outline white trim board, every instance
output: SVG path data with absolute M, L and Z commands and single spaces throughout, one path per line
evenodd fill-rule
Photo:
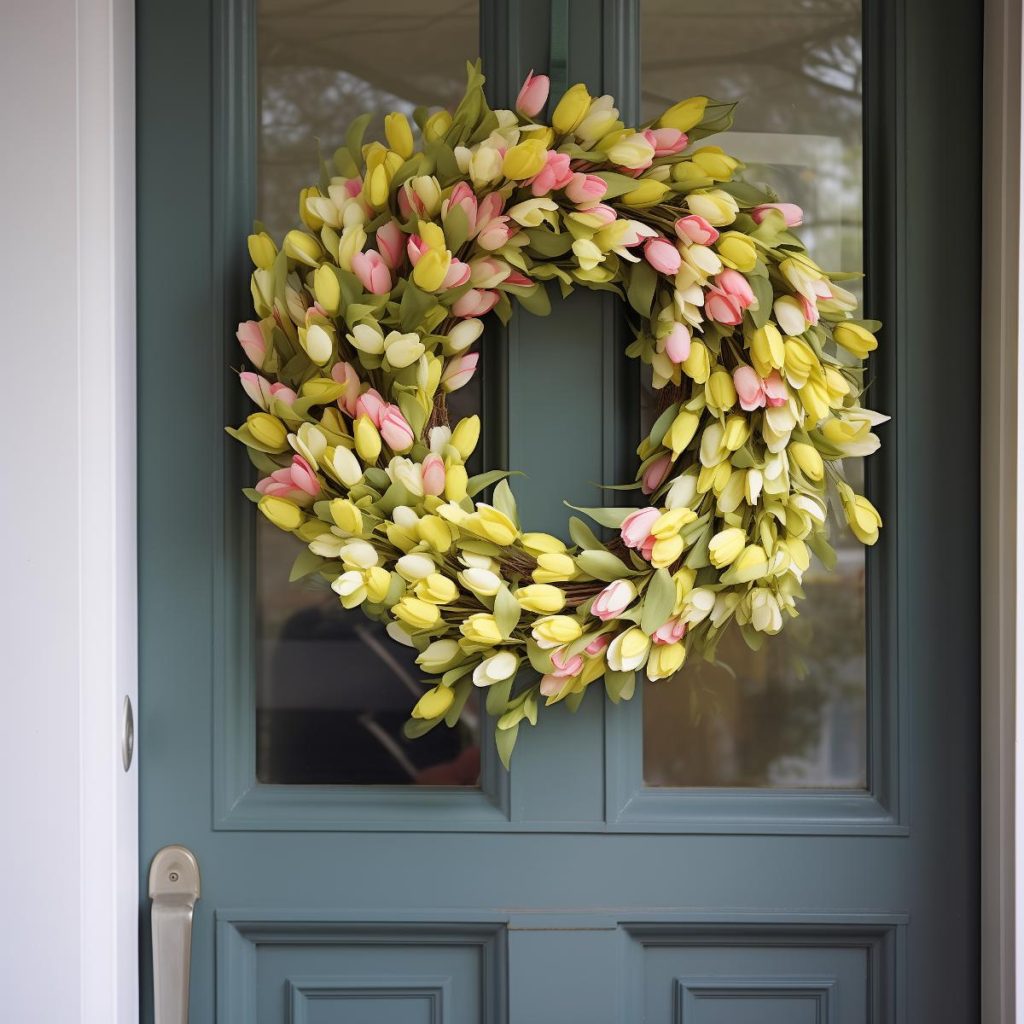
M 4 714 L 0 719 L 0 775 L 4 780 L 5 842 L 0 847 L 0 873 L 7 883 L 3 941 L 5 1019 L 73 1024 L 129 1024 L 138 1020 L 137 772 L 124 773 L 119 760 L 119 711 L 125 693 L 135 698 L 136 655 L 135 518 L 134 6 L 131 0 L 35 0 L 4 5 L 0 43 L 0 131 L 14 146 L 0 165 L 1 278 L 5 286 L 3 352 L 8 395 L 23 394 L 26 415 L 10 416 L 0 530 L 6 539 L 2 561 Z

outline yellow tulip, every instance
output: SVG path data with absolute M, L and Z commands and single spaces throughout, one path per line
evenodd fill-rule
M 321 247 L 318 241 L 310 235 L 294 228 L 285 235 L 283 246 L 285 253 L 289 258 L 313 267 L 317 267 L 323 254 Z
M 533 637 L 541 647 L 549 649 L 576 641 L 582 634 L 582 629 L 579 622 L 570 616 L 562 615 L 551 615 L 537 620 L 533 625 L 532 632 Z
M 764 548 L 759 545 L 747 545 L 732 564 L 731 569 L 739 583 L 748 583 L 765 575 L 768 570 L 768 561 Z
M 576 129 L 586 115 L 591 105 L 592 99 L 586 88 L 581 82 L 570 88 L 559 101 L 551 117 L 551 124 L 556 131 L 561 134 L 568 134 Z
M 662 440 L 662 444 L 671 450 L 674 456 L 678 457 L 681 453 L 691 442 L 699 425 L 700 417 L 696 413 L 683 409 L 676 415 Z
M 694 521 L 697 517 L 695 512 L 686 506 L 662 513 L 650 528 L 650 534 L 657 539 L 665 539 L 676 535 L 685 526 Z
M 687 132 L 703 120 L 708 100 L 706 96 L 695 96 L 676 103 L 665 111 L 658 121 L 659 127 L 672 128 L 683 132 Z
M 854 493 L 847 487 L 841 494 L 845 517 L 852 531 L 859 541 L 866 545 L 873 545 L 877 542 L 882 521 L 878 512 L 872 504 L 866 497 Z
M 704 344 L 697 340 L 692 340 L 689 354 L 681 365 L 686 374 L 697 383 L 703 384 L 708 381 L 710 374 L 710 359 L 708 351 Z
M 785 364 L 785 348 L 781 333 L 773 323 L 768 323 L 754 331 L 750 338 L 750 349 L 753 365 L 759 376 L 768 377 L 772 369 L 781 369 Z
M 738 451 L 746 442 L 750 435 L 750 423 L 746 416 L 740 415 L 730 415 L 726 420 L 722 441 L 725 448 L 731 452 Z
M 299 196 L 299 215 L 302 222 L 312 231 L 320 231 L 324 223 L 322 219 L 310 210 L 307 200 L 321 198 L 322 194 L 316 186 L 301 189 Z
M 501 642 L 502 638 L 495 617 L 488 613 L 476 613 L 470 615 L 460 623 L 459 630 L 467 640 L 474 644 L 492 646 Z
M 368 415 L 364 414 L 357 417 L 354 427 L 355 448 L 364 463 L 371 466 L 375 464 L 380 454 L 382 445 L 380 435 L 375 425 Z
M 458 502 L 467 496 L 468 474 L 463 465 L 446 460 L 445 487 L 444 492 L 445 496 L 449 501 Z
M 567 581 L 579 574 L 575 561 L 571 556 L 561 553 L 544 553 L 538 556 L 538 566 L 533 573 L 533 580 L 537 583 L 549 583 Z
M 404 596 L 392 609 L 392 614 L 413 630 L 420 630 L 432 628 L 440 622 L 440 611 L 435 605 L 415 597 Z
M 702 217 L 713 226 L 718 227 L 729 225 L 735 220 L 739 210 L 738 204 L 734 197 L 721 190 L 712 190 L 690 193 L 687 197 L 687 205 L 691 213 Z
M 710 376 L 705 386 L 708 404 L 723 412 L 727 411 L 735 405 L 737 399 L 737 395 L 731 374 L 724 370 L 718 368 Z
M 253 264 L 258 268 L 264 270 L 271 270 L 274 264 L 278 250 L 271 237 L 265 232 L 248 235 L 248 250 Z
M 412 273 L 412 279 L 419 288 L 427 292 L 433 292 L 440 288 L 450 267 L 452 256 L 448 250 L 440 250 L 431 248 L 422 254 Z
M 566 595 L 558 588 L 549 584 L 533 584 L 518 588 L 514 593 L 515 598 L 524 609 L 541 614 L 548 614 L 560 612 L 564 608 L 566 601 Z
M 740 166 L 739 162 L 726 154 L 719 147 L 707 146 L 695 151 L 691 155 L 691 159 L 705 176 L 717 181 L 727 181 L 731 179 L 735 170 Z
M 403 160 L 407 160 L 413 154 L 414 146 L 412 131 L 408 121 L 403 113 L 390 113 L 385 116 L 384 121 L 385 134 L 389 147 L 401 156 Z
M 362 512 L 350 499 L 333 499 L 330 503 L 329 508 L 331 516 L 337 527 L 347 534 L 358 536 L 362 534 L 363 526 Z
M 744 549 L 746 535 L 742 529 L 735 527 L 729 527 L 714 535 L 709 543 L 709 557 L 712 564 L 716 569 L 721 569 L 733 563 Z
M 427 603 L 439 605 L 450 604 L 457 599 L 459 592 L 458 588 L 451 579 L 435 572 L 430 574 L 425 578 L 419 581 L 414 588 L 417 598 Z
M 566 544 L 558 538 L 544 532 L 529 532 L 522 534 L 521 541 L 524 548 L 532 554 L 537 555 L 549 553 L 562 553 L 566 551 Z
M 817 482 L 822 480 L 824 475 L 824 464 L 821 455 L 812 445 L 801 442 L 793 442 L 788 447 L 787 451 L 791 461 L 795 463 L 808 479 Z
M 339 280 L 335 273 L 328 264 L 323 264 L 314 272 L 313 283 L 313 292 L 317 301 L 329 315 L 333 316 L 339 312 L 341 304 L 341 290 Z
M 287 430 L 280 420 L 268 413 L 258 412 L 247 417 L 246 425 L 253 438 L 264 447 L 277 451 L 285 450 L 287 443 Z
M 686 650 L 682 641 L 669 644 L 655 644 L 652 648 L 646 667 L 646 673 L 649 680 L 654 681 L 671 677 L 682 667 L 686 656 Z
M 437 515 L 427 515 L 420 518 L 416 528 L 419 538 L 437 552 L 446 552 L 450 549 L 453 539 L 452 531 L 448 524 Z
M 479 415 L 471 415 L 460 420 L 452 432 L 450 443 L 459 453 L 464 461 L 468 459 L 476 447 L 480 436 L 481 424 Z
M 644 207 L 658 204 L 672 190 L 662 182 L 648 178 L 640 181 L 638 187 L 628 192 L 621 197 L 621 201 L 624 205 L 634 207 Z
M 455 695 L 452 689 L 443 685 L 439 685 L 423 694 L 410 713 L 413 718 L 429 720 L 439 718 L 446 713 L 454 701 Z
M 391 583 L 391 573 L 381 566 L 374 566 L 364 571 L 364 577 L 368 600 L 372 603 L 380 603 L 387 596 Z
M 518 535 L 518 529 L 509 517 L 499 510 L 487 504 L 481 503 L 476 506 L 476 511 L 465 518 L 460 525 L 471 532 L 499 546 L 508 546 L 512 544 Z
M 865 358 L 869 353 L 877 348 L 877 340 L 874 334 L 859 325 L 851 323 L 840 323 L 833 328 L 833 335 L 837 343 L 859 358 Z
M 546 150 L 541 140 L 529 139 L 510 148 L 506 153 L 503 161 L 502 170 L 506 177 L 514 181 L 520 181 L 536 176 L 544 166 L 546 161 Z
M 820 375 L 821 367 L 817 357 L 811 348 L 803 339 L 796 337 L 787 337 L 784 342 L 784 356 L 786 375 L 797 388 L 801 388 L 812 375 Z
M 304 518 L 303 513 L 299 507 L 289 500 L 273 496 L 264 496 L 259 501 L 258 508 L 268 520 L 280 529 L 288 531 L 297 529 L 302 523 Z
M 719 257 L 726 266 L 744 273 L 751 271 L 757 263 L 757 247 L 748 236 L 740 232 L 730 231 L 721 235 L 716 247 Z
M 651 564 L 656 568 L 666 568 L 676 561 L 682 553 L 684 546 L 683 538 L 677 534 L 655 541 L 652 547 Z
M 446 110 L 440 110 L 429 117 L 424 123 L 423 134 L 426 141 L 434 142 L 442 140 L 452 126 L 453 120 L 452 115 Z
M 330 360 L 334 350 L 332 333 L 319 324 L 314 324 L 307 328 L 299 328 L 298 334 L 300 343 L 310 360 L 319 366 L 325 366 Z

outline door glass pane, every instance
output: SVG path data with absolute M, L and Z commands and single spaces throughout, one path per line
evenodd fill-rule
M 827 269 L 860 270 L 863 252 L 861 3 L 857 0 L 700 0 L 683 4 L 670 0 L 641 0 L 642 118 L 651 118 L 677 99 L 699 94 L 740 101 L 733 130 L 717 142 L 747 165 L 746 179 L 765 183 L 806 211 L 801 235 L 817 261 Z M 806 597 L 799 617 L 753 654 L 736 631 L 717 650 L 724 667 L 690 664 L 675 678 L 646 687 L 644 697 L 644 778 L 649 786 L 700 786 L 862 788 L 866 785 L 866 692 L 864 551 L 837 523 L 832 523 L 839 561 L 832 575 L 814 564 L 804 578 Z M 857 459 L 845 467 L 852 484 L 858 485 L 862 470 Z M 647 388 L 644 413 L 652 423 L 655 401 Z
M 419 740 L 405 741 L 401 728 L 422 687 L 411 649 L 398 645 L 359 611 L 344 612 L 332 591 L 320 581 L 288 584 L 288 572 L 300 546 L 257 515 L 257 610 L 256 637 L 257 704 L 257 777 L 264 783 L 476 785 L 479 773 L 478 708 L 468 703 L 459 729 L 438 728 Z M 476 0 L 440 0 L 425 6 L 409 0 L 312 0 L 258 0 L 259 167 L 257 216 L 277 238 L 297 223 L 299 189 L 318 182 L 317 139 L 327 155 L 341 144 L 346 126 L 355 116 L 372 111 L 378 115 L 367 136 L 382 137 L 383 113 L 395 109 L 411 114 L 416 105 L 454 107 L 465 85 L 465 61 L 479 53 L 479 20 Z M 481 393 L 470 385 L 453 395 L 453 417 L 479 410 Z

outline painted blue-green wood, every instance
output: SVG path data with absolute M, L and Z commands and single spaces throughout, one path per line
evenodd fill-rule
M 193 943 L 193 1024 L 268 1022 L 342 1012 L 345 991 L 385 1001 L 359 1007 L 366 1020 L 387 1004 L 381 989 L 416 991 L 389 1019 L 427 1011 L 440 976 L 457 986 L 472 962 L 473 993 L 442 1005 L 472 1007 L 475 1020 L 520 1024 L 713 1020 L 744 985 L 757 980 L 760 1020 L 806 1012 L 809 981 L 862 995 L 827 1003 L 837 1021 L 923 1024 L 977 1021 L 977 402 L 977 238 L 963 227 L 978 204 L 979 181 L 967 170 L 956 181 L 960 229 L 954 257 L 940 211 L 951 124 L 961 154 L 978 152 L 979 17 L 969 0 L 869 0 L 865 17 L 869 305 L 889 326 L 876 366 L 876 405 L 897 413 L 870 486 L 890 525 L 870 560 L 870 794 L 645 793 L 639 783 L 640 704 L 612 709 L 591 693 L 576 716 L 550 714 L 542 730 L 524 735 L 510 779 L 493 771 L 478 794 L 258 786 L 254 780 L 247 603 L 250 507 L 236 496 L 243 462 L 220 433 L 239 401 L 227 363 L 233 319 L 246 310 L 243 235 L 252 209 L 253 17 L 244 0 L 139 0 L 140 583 L 141 681 L 139 720 L 142 867 L 164 843 L 183 842 L 197 852 L 204 876 Z M 625 479 L 635 433 L 617 309 L 601 296 L 579 295 L 544 322 L 520 316 L 505 337 L 488 337 L 488 451 L 530 474 L 516 488 L 530 526 L 561 528 L 560 498 L 586 500 L 594 482 Z M 636 2 L 571 0 L 569 76 L 618 93 L 627 111 L 636 98 Z M 483 44 L 495 99 L 507 101 L 525 71 L 547 66 L 547 0 L 496 1 L 485 5 Z M 551 442 L 578 431 L 568 459 L 554 462 Z M 148 946 L 143 961 L 144 1019 L 150 1020 Z M 956 366 L 957 394 L 949 396 L 944 367 Z M 955 263 L 958 289 L 938 289 Z

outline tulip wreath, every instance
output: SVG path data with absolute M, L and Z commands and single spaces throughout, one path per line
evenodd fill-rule
M 259 224 L 249 239 L 256 318 L 239 325 L 238 338 L 254 369 L 241 372 L 241 384 L 259 409 L 229 433 L 244 443 L 263 478 L 247 494 L 271 522 L 303 542 L 291 579 L 316 574 L 328 581 L 343 605 L 383 621 L 393 639 L 416 648 L 426 687 L 405 728 L 412 737 L 456 720 L 474 687 L 485 688 L 499 752 L 506 766 L 522 722 L 536 723 L 540 702 L 576 707 L 590 685 L 600 679 L 613 702 L 631 696 L 639 669 L 653 682 L 674 675 L 689 656 L 712 659 L 722 631 L 733 624 L 754 649 L 794 615 L 812 553 L 830 568 L 827 503 L 834 496 L 856 538 L 868 545 L 877 541 L 880 515 L 842 479 L 842 458 L 870 454 L 880 443 L 871 428 L 884 418 L 861 407 L 862 358 L 876 346 L 877 323 L 852 318 L 857 300 L 811 260 L 795 233 L 802 211 L 735 177 L 741 165 L 716 146 L 693 143 L 730 126 L 731 106 L 695 96 L 638 129 L 623 126 L 611 96 L 591 97 L 582 84 L 568 89 L 545 123 L 536 119 L 548 101 L 548 78 L 529 75 L 512 110 L 489 109 L 478 64 L 469 66 L 467 89 L 455 112 L 416 110 L 419 143 L 402 113 L 385 117 L 385 142 L 362 142 L 370 115 L 356 119 L 317 185 L 300 192 L 301 227 L 286 233 L 280 250 Z M 450 424 L 445 398 L 473 376 L 486 314 L 507 322 L 516 302 L 537 315 L 549 310 L 550 281 L 567 296 L 577 284 L 622 296 L 635 339 L 626 352 L 650 367 L 663 410 L 638 449 L 637 488 L 646 506 L 576 509 L 614 534 L 606 542 L 581 518 L 569 519 L 570 541 L 522 529 L 504 470 L 468 476 L 465 465 L 480 436 L 477 415 Z

